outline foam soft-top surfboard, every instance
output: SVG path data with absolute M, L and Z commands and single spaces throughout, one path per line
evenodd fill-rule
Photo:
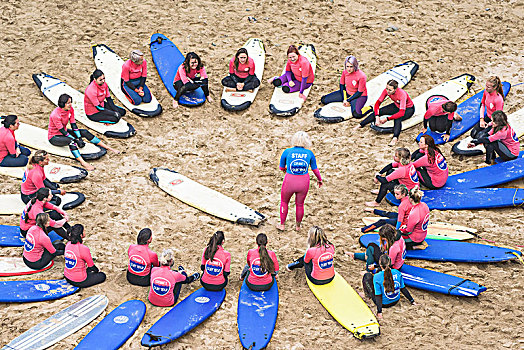
M 366 83 L 368 98 L 364 108 L 367 106 L 373 106 L 385 87 L 387 82 L 392 79 L 396 80 L 399 84 L 399 88 L 403 88 L 408 83 L 418 70 L 419 66 L 418 64 L 412 61 L 407 61 L 392 68 L 371 80 Z M 314 117 L 323 122 L 334 123 L 341 122 L 353 118 L 351 111 L 351 107 L 345 107 L 342 102 L 334 102 L 326 105 L 314 112 Z
M 95 295 L 82 300 L 68 307 L 33 327 L 6 345 L 5 349 L 13 349 L 22 350 L 29 349 L 34 350 L 45 349 L 49 347 L 79 330 L 88 324 L 101 314 L 107 306 L 109 300 L 103 295 Z
M 515 254 L 521 256 L 522 252 L 508 248 L 479 244 L 464 242 L 426 239 L 425 241 L 428 245 L 426 249 L 406 250 L 406 258 L 435 261 L 463 262 L 476 263 L 489 263 L 506 261 L 518 258 Z M 379 240 L 378 234 L 364 234 L 359 240 L 361 245 L 366 247 L 369 243 L 374 242 L 378 244 Z
M 299 92 L 287 93 L 283 92 L 282 87 L 275 87 L 270 103 L 269 109 L 271 113 L 281 117 L 286 117 L 291 116 L 297 113 L 303 105 L 304 101 L 303 99 L 299 97 Z M 316 71 L 316 64 L 317 60 L 315 48 L 312 44 L 307 44 L 305 45 L 300 45 L 298 48 L 300 54 L 308 59 L 314 72 Z M 303 91 L 304 96 L 308 97 L 311 87 Z M 285 72 L 285 65 L 282 73 L 283 75 Z
M 173 85 L 177 70 L 184 61 L 185 57 L 175 44 L 164 35 L 160 33 L 152 34 L 150 46 L 152 57 L 160 77 L 166 88 L 173 98 L 175 97 L 176 91 Z M 186 106 L 200 106 L 205 102 L 206 98 L 202 89 L 198 87 L 198 89 L 186 93 L 179 98 L 179 103 Z
M 415 109 L 413 116 L 406 120 L 402 120 L 402 130 L 405 130 L 423 122 L 424 116 L 426 109 L 426 105 L 428 98 L 438 95 L 447 97 L 450 101 L 456 101 L 467 92 L 474 81 L 475 77 L 469 74 L 464 74 L 451 79 L 439 85 L 412 99 Z M 374 130 L 381 133 L 393 133 L 393 129 L 394 121 L 391 120 L 377 127 L 373 122 L 370 126 Z
M 64 278 L 59 280 L 35 280 L 13 281 L 0 281 L 0 302 L 7 303 L 17 303 L 34 302 L 59 299 L 74 293 L 80 288 L 70 285 Z
M 41 269 L 35 270 L 28 267 L 25 264 L 22 257 L 0 257 L 0 277 L 18 276 L 38 273 L 49 269 L 54 265 L 52 260 L 48 265 Z
M 141 341 L 141 345 L 151 347 L 166 344 L 175 340 L 187 333 L 211 316 L 220 306 L 224 299 L 226 294 L 225 290 L 217 292 L 210 291 L 200 288 L 191 294 L 172 308 L 172 309 L 157 321 L 144 335 Z
M 278 314 L 279 298 L 278 286 L 276 281 L 268 291 L 258 292 L 250 290 L 244 280 L 239 294 L 237 316 L 238 331 L 241 343 L 244 348 L 253 350 L 264 349 L 269 343 L 273 334 Z
M 478 122 L 479 118 L 480 103 L 484 92 L 484 89 L 478 93 L 470 97 L 464 101 L 458 104 L 456 113 L 462 117 L 462 121 L 453 121 L 452 127 L 450 131 L 450 137 L 448 142 L 456 139 L 462 135 L 474 126 Z M 435 132 L 428 128 L 427 132 L 425 134 L 432 136 L 437 145 L 442 144 L 446 142 L 442 137 L 444 133 Z M 502 82 L 503 91 L 505 96 L 509 93 L 511 86 L 508 82 Z M 420 133 L 417 137 L 417 143 L 423 134 L 423 133 Z
M 121 304 L 110 313 L 89 332 L 75 348 L 79 350 L 81 349 L 90 350 L 94 349 L 101 350 L 112 350 L 120 348 L 134 333 L 142 321 L 146 311 L 146 305 L 140 300 L 130 300 Z
M 363 339 L 378 336 L 380 333 L 380 327 L 373 313 L 362 299 L 353 288 L 349 285 L 345 279 L 335 272 L 335 277 L 330 283 L 323 285 L 315 285 L 306 278 L 309 287 L 313 293 L 330 314 L 344 327 L 353 333 L 356 338 Z
M 4 195 L 0 195 L 0 215 L 21 214 L 24 209 L 26 205 L 21 199 L 20 194 L 8 194 Z M 76 192 L 67 192 L 64 196 L 56 195 L 61 198 L 61 204 L 58 206 L 64 210 L 68 210 L 77 207 L 85 201 L 85 197 L 82 193 Z
M 20 232 L 20 227 L 18 226 L 4 225 L 0 225 L 0 247 L 22 247 L 25 241 Z M 52 230 L 48 235 L 52 242 L 58 241 L 64 239 L 57 234 Z
M 133 126 L 122 119 L 117 123 L 113 124 L 96 122 L 88 119 L 85 113 L 84 106 L 84 94 L 56 78 L 53 77 L 45 73 L 32 74 L 33 79 L 40 90 L 50 101 L 56 105 L 58 105 L 58 98 L 63 94 L 68 94 L 72 99 L 72 105 L 75 112 L 75 120 L 81 123 L 90 129 L 100 133 L 107 137 L 122 138 L 127 138 L 136 134 L 136 131 Z
M 473 232 L 474 234 L 477 230 L 469 228 L 464 226 L 446 223 L 435 222 L 435 223 L 430 222 L 428 228 L 428 233 L 427 238 L 433 239 L 452 240 L 466 240 L 474 238 L 474 236 L 467 232 Z M 377 221 L 381 219 L 388 219 L 383 217 L 363 217 L 362 220 L 366 226 L 370 225 Z
M 251 105 L 255 98 L 259 88 L 254 89 L 252 92 L 246 91 L 235 91 L 229 92 L 224 86 L 221 99 L 221 104 L 224 109 L 231 111 L 239 111 L 247 109 Z M 257 38 L 251 38 L 242 46 L 247 49 L 249 57 L 253 59 L 255 64 L 255 76 L 262 82 L 265 60 L 265 49 L 262 40 Z
M 107 46 L 103 44 L 99 44 L 92 47 L 94 61 L 97 68 L 104 72 L 106 82 L 114 96 L 128 109 L 135 114 L 142 117 L 153 117 L 159 115 L 162 111 L 162 107 L 154 96 L 152 92 L 151 93 L 152 100 L 148 103 L 142 103 L 139 105 L 134 105 L 126 96 L 122 90 L 121 81 L 122 65 L 123 67 L 124 61 L 116 53 Z
M 424 195 L 422 201 L 426 203 L 430 210 L 453 210 L 484 209 L 505 207 L 522 206 L 524 203 L 524 189 L 506 188 L 485 188 L 469 189 L 468 188 L 456 190 L 443 190 L 423 191 Z M 393 205 L 398 205 L 398 200 L 389 192 L 386 196 L 386 200 Z
M 87 170 L 79 167 L 55 163 L 50 163 L 44 167 L 44 171 L 46 178 L 53 182 L 63 183 L 61 184 L 77 182 L 85 178 L 88 174 Z M 17 178 L 22 179 L 24 175 L 26 167 L 0 167 L 0 174 Z
M 44 150 L 51 154 L 68 158 L 74 158 L 67 145 L 62 147 L 52 145 L 48 140 L 48 131 L 25 123 L 20 123 L 19 128 L 15 132 L 16 139 L 19 143 L 37 150 Z M 100 147 L 91 143 L 86 140 L 84 147 L 79 149 L 82 156 L 85 160 L 91 160 L 98 159 L 107 153 L 106 149 Z
M 245 224 L 258 226 L 265 218 L 265 216 L 237 201 L 190 179 L 182 175 L 175 171 L 165 168 L 154 168 L 150 173 L 150 179 L 163 190 L 172 196 L 187 204 L 214 216 L 240 224 Z
M 483 154 L 487 151 L 482 143 L 472 148 L 468 148 L 468 144 L 472 141 L 472 137 L 470 135 L 464 139 L 454 144 L 452 148 L 453 152 L 460 155 L 471 156 Z M 507 117 L 508 123 L 513 129 L 515 131 L 514 140 L 524 135 L 524 108 L 523 108 L 511 114 Z

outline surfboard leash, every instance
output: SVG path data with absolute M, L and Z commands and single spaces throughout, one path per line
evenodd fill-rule
M 521 203 L 520 204 L 516 204 L 516 200 L 521 198 L 516 198 L 517 196 L 517 194 L 519 190 L 519 188 L 517 188 L 516 187 L 515 192 L 512 199 L 513 206 L 518 207 L 523 207 L 524 205 L 524 200 L 521 199 Z

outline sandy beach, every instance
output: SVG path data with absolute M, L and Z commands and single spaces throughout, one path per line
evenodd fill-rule
M 322 226 L 336 247 L 335 269 L 359 292 L 363 263 L 351 260 L 344 251 L 360 251 L 358 240 L 365 201 L 372 200 L 372 175 L 392 160 L 394 148 L 388 146 L 391 135 L 380 135 L 368 128 L 352 131 L 355 119 L 337 124 L 320 124 L 313 116 L 322 95 L 337 89 L 345 55 L 355 54 L 369 80 L 399 63 L 412 60 L 420 65 L 418 73 L 405 89 L 412 98 L 455 76 L 468 72 L 477 78 L 471 93 L 482 90 L 488 76 L 495 75 L 515 85 L 524 81 L 524 2 L 514 1 L 387 1 L 307 0 L 294 2 L 221 0 L 179 1 L 59 1 L 9 0 L 0 3 L 1 38 L 0 43 L 0 114 L 17 114 L 21 121 L 46 129 L 50 112 L 56 107 L 40 93 L 30 74 L 45 72 L 84 92 L 94 68 L 91 45 L 105 43 L 126 60 L 132 48 L 142 49 L 149 64 L 147 84 L 165 110 L 156 118 L 141 118 L 128 111 L 124 118 L 138 130 L 136 136 L 123 140 L 100 137 L 123 153 L 91 162 L 96 167 L 83 182 L 61 186 L 66 190 L 83 192 L 87 199 L 83 205 L 70 211 L 71 222 L 85 225 L 87 237 L 83 242 L 90 248 L 99 269 L 107 274 L 106 282 L 56 301 L 25 304 L 1 304 L 0 345 L 4 344 L 61 309 L 91 295 L 104 294 L 110 299 L 104 315 L 126 300 L 141 299 L 148 305 L 145 320 L 122 349 L 139 349 L 141 336 L 170 308 L 153 307 L 147 300 L 148 289 L 130 285 L 126 280 L 127 250 L 141 228 L 148 227 L 153 231 L 152 249 L 159 253 L 165 248 L 173 248 L 176 257 L 175 266 L 184 265 L 189 272 L 200 271 L 201 254 L 211 234 L 220 229 L 227 235 L 224 248 L 232 254 L 231 274 L 226 299 L 216 314 L 188 334 L 162 349 L 241 349 L 236 322 L 240 272 L 258 233 L 266 233 L 282 267 L 278 279 L 280 293 L 279 316 L 269 349 L 326 349 L 417 348 L 524 349 L 524 267 L 516 262 L 483 265 L 410 261 L 414 265 L 468 278 L 489 288 L 477 298 L 461 298 L 410 289 L 418 305 L 412 306 L 404 299 L 392 309 L 385 309 L 380 337 L 360 342 L 330 316 L 307 287 L 303 271 L 286 272 L 285 265 L 305 252 L 307 229 L 312 225 Z M 148 45 L 152 33 L 163 32 L 185 53 L 195 50 L 205 62 L 214 101 L 197 108 L 172 108 L 172 100 L 155 70 Z M 162 165 L 231 197 L 268 216 L 268 221 L 259 227 L 241 226 L 210 216 L 167 195 L 148 179 L 149 170 Z M 289 138 L 298 130 L 308 131 L 325 185 L 319 189 L 313 180 L 306 200 L 303 231 L 294 231 L 294 200 L 291 205 L 285 232 L 276 231 L 283 175 L 278 168 L 279 156 L 290 145 Z M 313 88 L 303 108 L 292 118 L 277 118 L 267 111 L 274 88 L 264 80 L 280 73 L 285 63 L 287 46 L 294 43 L 314 43 L 319 66 Z M 221 80 L 227 73 L 227 65 L 234 52 L 253 36 L 263 39 L 267 53 L 263 82 L 254 104 L 244 112 L 230 113 L 220 107 Z M 432 212 L 431 220 L 462 224 L 478 229 L 482 237 L 510 247 L 524 244 L 524 213 L 521 207 L 489 210 Z M 441 146 L 452 174 L 483 166 L 483 157 L 460 158 L 451 154 L 452 143 Z M 513 86 L 503 109 L 509 114 L 524 107 L 524 85 Z M 98 317 L 93 323 L 56 344 L 52 349 L 72 349 L 103 317 Z M 64 258 L 58 257 L 52 270 L 18 279 L 55 279 L 63 277 Z M 397 146 L 417 150 L 416 137 L 422 125 L 402 132 Z M 0 175 L 0 194 L 19 193 L 20 181 Z M 22 248 L 1 248 L 1 256 L 20 256 Z M 18 225 L 19 216 L 0 216 L 0 224 Z M 182 288 L 181 299 L 201 286 L 198 282 Z M 54 162 L 76 165 L 72 159 L 51 157 Z M 522 179 L 504 186 L 524 188 Z M 395 209 L 384 201 L 381 208 Z

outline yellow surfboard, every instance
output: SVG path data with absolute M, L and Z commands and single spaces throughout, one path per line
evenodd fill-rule
M 354 334 L 355 338 L 362 339 L 378 336 L 380 333 L 380 327 L 374 314 L 354 289 L 347 283 L 345 279 L 335 272 L 335 276 L 332 282 L 325 285 L 316 285 L 312 283 L 306 278 L 309 287 L 313 293 L 330 314 L 343 326 Z

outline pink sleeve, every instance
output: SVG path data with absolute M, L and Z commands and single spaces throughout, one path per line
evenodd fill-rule
M 205 68 L 206 67 L 202 67 L 199 72 L 200 72 L 201 79 L 205 79 L 208 78 Z
M 74 111 L 73 107 L 71 107 L 70 112 L 70 118 L 69 116 L 70 123 L 76 123 L 75 117 L 74 115 Z
M 427 154 L 413 162 L 413 164 L 415 167 L 416 168 L 422 167 L 426 167 L 430 166 L 428 159 Z
M 130 74 L 129 65 L 129 60 L 122 65 L 121 78 L 123 80 L 126 82 L 130 80 L 130 77 L 129 72 Z
M 407 101 L 408 97 L 407 93 L 403 91 L 402 97 L 401 97 L 400 101 L 400 105 L 399 109 L 402 110 L 406 110 Z
M 319 171 L 318 168 L 316 169 L 314 169 L 313 172 L 318 180 L 318 181 L 322 181 L 322 179 Z
M 95 93 L 91 90 L 95 90 L 96 92 L 96 86 L 95 89 L 90 89 L 92 88 L 88 87 L 85 92 L 85 95 L 92 105 L 96 107 L 96 106 L 100 106 L 100 101 L 99 103 L 97 96 L 96 98 L 96 93 Z
M 44 237 L 42 239 L 40 243 L 42 243 L 43 247 L 52 254 L 56 252 L 56 250 L 52 243 L 50 239 L 47 235 L 43 234 Z
M 278 260 L 275 253 L 273 251 L 271 255 L 271 256 L 274 263 L 274 268 L 275 272 L 278 272 L 279 270 L 279 265 Z
M 60 118 L 57 118 L 54 112 L 55 111 L 53 111 L 50 118 L 50 126 L 51 124 L 53 128 L 58 131 L 59 130 L 63 128 L 65 129 L 65 126 L 61 124 Z
M 149 249 L 149 254 L 150 262 L 151 262 L 153 266 L 158 267 L 159 265 L 158 255 L 154 252 L 150 250 Z
M 405 223 L 401 221 L 403 221 L 406 214 L 406 206 L 400 205 L 399 208 L 397 219 L 397 221 L 401 222 L 401 224 L 405 224 Z
M 41 188 L 46 186 L 44 185 L 42 175 L 37 172 L 38 171 L 33 171 L 30 177 L 32 181 L 36 188 Z
M 249 64 L 250 62 L 249 67 L 250 67 L 249 71 L 249 75 L 255 75 L 255 64 L 254 60 L 250 59 Z
M 423 118 L 428 119 L 435 115 L 436 111 L 435 112 L 435 107 L 433 103 L 430 103 L 429 106 L 426 111 Z
M 396 179 L 402 178 L 403 172 L 401 169 L 396 169 L 398 170 L 393 171 L 390 175 L 386 176 L 386 180 L 389 182 Z
M 288 71 L 292 71 L 290 62 L 288 59 L 285 70 Z
M 11 136 L 12 137 L 6 137 L 5 141 L 6 140 L 5 144 L 7 147 L 9 154 L 14 155 L 16 154 L 16 146 L 15 148 L 16 143 L 15 138 Z
M 409 232 L 413 232 L 414 229 L 416 225 L 419 221 L 419 215 L 418 210 L 415 209 L 411 211 L 406 225 L 406 231 Z
M 54 210 L 61 214 L 61 215 L 65 216 L 65 211 L 58 207 L 48 202 L 47 201 L 44 205 L 44 208 L 51 209 L 49 210 Z
M 401 165 L 400 164 L 399 162 L 393 162 L 391 163 L 392 167 L 397 168 Z
M 312 249 L 310 248 L 309 248 L 306 253 L 304 258 L 304 262 L 307 263 L 311 261 L 313 257 Z
M 174 278 L 176 282 L 184 282 L 187 278 L 187 277 L 180 273 L 175 271 L 172 271 Z
M 494 134 L 488 137 L 489 141 L 492 142 L 506 138 L 507 134 L 507 133 L 509 129 L 506 126 L 506 128 L 501 130 Z
M 186 73 L 184 68 L 184 64 L 183 63 L 179 66 L 178 71 L 178 73 L 181 80 L 184 84 L 188 83 L 189 81 L 189 80 Z
M 86 262 L 88 268 L 94 266 L 94 263 L 91 256 L 90 249 L 86 246 L 82 244 L 81 246 L 82 252 L 81 250 L 81 255 L 82 259 Z
M 144 58 L 142 65 L 143 66 L 142 71 L 141 77 L 147 77 L 147 62 Z
M 228 252 L 226 259 L 225 265 L 224 268 L 224 272 L 230 272 L 231 255 Z
M 231 74 L 235 74 L 235 72 L 234 59 L 231 59 L 229 63 L 229 73 Z
M 485 106 L 486 92 L 485 90 L 482 96 L 481 102 L 481 106 Z
M 366 90 L 366 78 L 363 76 L 361 76 L 361 78 L 359 80 L 358 90 L 356 91 L 363 92 Z

